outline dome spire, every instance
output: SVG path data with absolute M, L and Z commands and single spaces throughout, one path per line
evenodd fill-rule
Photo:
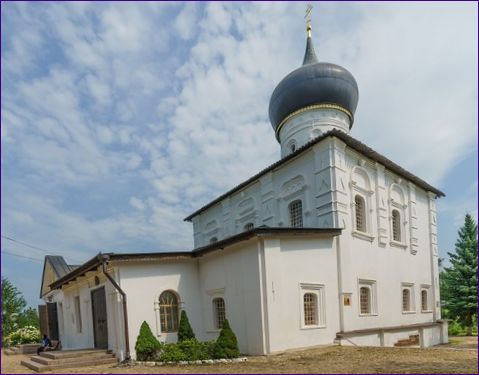
M 318 60 L 314 50 L 311 33 L 312 29 L 311 22 L 311 17 L 312 5 L 308 3 L 306 10 L 304 18 L 306 19 L 307 40 L 305 53 L 302 65 L 306 65 L 319 62 L 318 61 Z

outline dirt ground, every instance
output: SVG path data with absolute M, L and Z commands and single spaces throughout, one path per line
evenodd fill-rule
M 129 374 L 140 373 L 149 374 L 172 373 L 474 373 L 478 374 L 478 344 L 477 337 L 450 337 L 450 344 L 427 349 L 411 348 L 340 347 L 332 346 L 289 352 L 277 355 L 249 357 L 247 362 L 209 365 L 157 366 L 153 367 L 137 366 L 105 365 L 61 370 L 57 373 L 117 374 Z M 1 374 L 20 373 L 35 373 L 20 364 L 20 360 L 28 356 L 17 355 L 13 356 L 7 356 L 2 353 Z

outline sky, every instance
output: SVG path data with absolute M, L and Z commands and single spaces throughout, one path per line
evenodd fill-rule
M 30 306 L 37 306 L 44 257 L 47 253 L 64 256 L 69 264 L 81 264 L 99 252 L 133 252 L 189 250 L 193 247 L 192 226 L 182 218 L 280 158 L 280 148 L 268 119 L 268 103 L 273 90 L 283 77 L 301 64 L 305 46 L 304 2 L 254 3 L 70 2 L 1 2 L 1 272 L 21 290 Z M 359 87 L 359 102 L 351 135 L 446 193 L 437 203 L 441 257 L 453 250 L 457 232 L 467 211 L 477 219 L 477 29 L 477 2 L 386 3 L 322 2 L 313 4 L 312 20 L 315 49 L 319 60 L 340 64 L 354 74 Z

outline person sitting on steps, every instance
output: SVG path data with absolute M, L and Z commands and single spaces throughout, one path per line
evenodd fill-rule
M 57 340 L 50 340 L 47 335 L 48 334 L 44 334 L 43 337 L 42 341 L 42 345 L 38 348 L 37 349 L 37 353 L 39 356 L 41 352 L 45 351 L 60 350 L 61 346 L 61 341 Z
M 37 349 L 37 355 L 40 355 L 40 352 L 42 352 L 46 350 L 47 348 L 51 348 L 53 347 L 51 342 L 46 333 L 45 335 L 44 333 L 41 346 L 38 348 Z

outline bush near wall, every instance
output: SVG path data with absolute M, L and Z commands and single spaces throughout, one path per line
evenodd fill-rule
M 22 328 L 18 329 L 10 334 L 4 338 L 4 345 L 7 347 L 23 344 L 37 343 L 40 344 L 41 340 L 41 335 L 39 329 L 33 326 L 27 326 Z
M 214 358 L 220 359 L 221 358 L 237 358 L 240 354 L 238 346 L 237 339 L 234 333 L 231 328 L 227 319 L 225 319 L 222 329 L 214 347 Z
M 176 343 L 161 343 L 155 338 L 146 322 L 142 324 L 135 348 L 138 361 L 176 362 L 185 361 L 191 361 L 215 359 L 222 359 L 237 358 L 240 354 L 235 334 L 231 329 L 226 319 L 217 341 L 213 341 L 199 342 L 196 338 L 184 339 L 180 342 Z
M 149 326 L 145 320 L 140 327 L 140 332 L 137 338 L 136 345 L 135 343 L 136 356 L 138 360 L 143 361 L 151 360 L 155 356 L 157 352 L 161 347 L 160 343 L 153 334 Z

